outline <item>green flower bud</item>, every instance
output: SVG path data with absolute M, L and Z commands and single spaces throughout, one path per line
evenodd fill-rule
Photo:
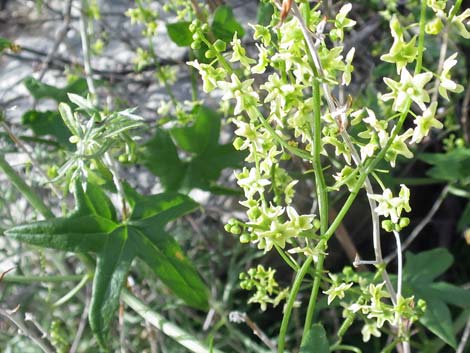
M 404 217 L 400 219 L 399 224 L 400 230 L 404 228 L 409 225 L 410 221 L 411 220 L 407 217 Z
M 313 222 L 313 228 L 317 230 L 318 229 L 320 229 L 321 223 L 319 219 L 315 219 Z
M 249 243 L 250 241 L 250 235 L 248 233 L 244 233 L 240 235 L 240 242 L 243 243 Z
M 242 231 L 241 227 L 239 225 L 235 225 L 231 227 L 230 231 L 232 234 L 237 235 L 241 233 Z
M 219 39 L 218 38 L 214 44 L 214 48 L 219 52 L 224 52 L 226 49 L 226 43 L 223 41 Z
M 190 45 L 193 50 L 197 50 L 201 48 L 201 43 L 198 41 L 193 41 L 195 42 L 191 43 L 191 45 Z
M 387 231 L 388 232 L 392 232 L 394 229 L 394 224 L 389 220 L 383 220 L 381 224 L 383 229 Z
M 216 53 L 212 50 L 210 49 L 205 52 L 205 56 L 207 59 L 211 59 L 216 57 Z

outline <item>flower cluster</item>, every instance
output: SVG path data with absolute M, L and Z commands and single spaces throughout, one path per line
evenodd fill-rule
M 381 337 L 381 329 L 386 322 L 393 326 L 399 325 L 399 320 L 405 318 L 410 323 L 415 322 L 419 317 L 423 315 L 425 308 L 425 304 L 421 299 L 416 303 L 413 297 L 398 297 L 396 305 L 392 304 L 389 292 L 385 288 L 385 282 L 379 283 L 370 282 L 366 279 L 353 271 L 351 267 L 345 267 L 341 273 L 336 275 L 330 275 L 332 282 L 329 289 L 323 293 L 328 294 L 328 303 L 337 298 L 341 299 L 339 304 L 344 308 L 343 313 L 343 317 L 348 318 L 352 318 L 360 317 L 364 322 L 361 332 L 362 336 L 364 342 L 368 342 L 372 336 Z
M 398 231 L 405 227 L 409 224 L 409 218 L 401 216 L 402 211 L 410 212 L 411 210 L 409 203 L 410 191 L 405 185 L 401 184 L 401 188 L 398 197 L 393 197 L 392 191 L 389 189 L 385 189 L 382 195 L 378 194 L 368 195 L 371 199 L 378 201 L 378 206 L 375 210 L 376 213 L 381 216 L 390 217 L 390 220 L 386 220 L 382 222 L 383 228 L 389 232 L 393 230 Z
M 240 288 L 247 290 L 255 290 L 255 292 L 248 301 L 248 303 L 256 303 L 260 305 L 262 311 L 266 310 L 268 304 L 272 304 L 275 307 L 281 302 L 287 298 L 289 291 L 289 287 L 285 288 L 281 288 L 274 277 L 276 272 L 277 271 L 270 267 L 266 270 L 263 265 L 259 265 L 255 268 L 251 268 L 245 273 L 240 273 L 239 277 L 240 281 Z

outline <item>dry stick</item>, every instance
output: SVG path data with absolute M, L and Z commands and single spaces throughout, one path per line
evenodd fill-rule
M 258 325 L 251 320 L 247 314 L 237 311 L 232 311 L 229 315 L 229 320 L 232 322 L 239 323 L 244 322 L 263 343 L 270 348 L 271 351 L 275 352 L 277 349 L 276 345 L 272 342 L 264 332 L 260 329 Z
M 84 69 L 88 88 L 93 100 L 95 101 L 98 99 L 95 87 L 92 76 L 93 72 L 91 65 L 90 45 L 89 41 L 88 30 L 88 15 L 87 17 L 88 1 L 86 0 L 81 0 L 80 17 L 80 29 L 82 48 L 83 55 L 84 61 Z
M 60 191 L 55 186 L 41 167 L 39 163 L 29 150 L 27 146 L 16 136 L 4 120 L 1 124 L 4 129 L 8 134 L 11 139 L 28 157 L 30 161 L 33 166 L 41 176 L 45 179 L 47 184 L 60 200 L 62 200 L 62 195 Z
M 470 316 L 469 316 L 460 342 L 457 351 L 456 349 L 456 353 L 463 353 L 466 347 L 467 347 L 467 343 L 469 339 L 470 335 Z
M 54 43 L 46 58 L 43 62 L 41 72 L 39 73 L 38 80 L 42 80 L 44 76 L 47 71 L 49 65 L 58 49 L 60 45 L 63 41 L 66 35 L 70 28 L 71 16 L 72 0 L 67 0 L 65 4 L 64 9 L 63 23 L 56 33 L 56 38 Z
M 402 251 L 405 251 L 421 232 L 427 224 L 431 221 L 435 214 L 438 210 L 445 199 L 449 191 L 449 186 L 446 186 L 441 192 L 438 198 L 435 202 L 432 207 L 426 215 L 417 226 L 413 229 L 412 233 L 408 236 L 402 245 Z M 387 264 L 393 260 L 397 256 L 397 252 L 393 252 L 393 253 L 387 256 L 384 260 Z
M 354 161 L 359 168 L 361 164 L 360 158 L 346 130 L 341 125 L 341 121 L 345 121 L 345 112 L 341 112 L 341 107 L 336 107 L 332 94 L 327 82 L 322 82 L 322 87 L 324 92 L 324 96 L 327 102 L 330 112 L 333 116 L 336 114 L 340 114 L 338 122 L 341 136 L 350 151 Z M 381 247 L 380 236 L 380 225 L 378 216 L 375 211 L 377 206 L 376 201 L 368 196 L 374 194 L 370 179 L 366 176 L 365 183 L 365 187 L 370 208 L 373 226 L 373 239 L 376 265 L 384 264 Z M 314 63 L 319 75 L 321 78 L 325 77 L 322 66 L 312 39 L 310 33 L 305 24 L 297 4 L 293 2 L 292 10 L 299 23 Z M 388 290 L 391 295 L 392 302 L 396 306 L 396 293 L 386 269 L 382 270 L 382 277 L 386 284 Z
M 89 309 L 91 292 L 90 287 L 91 286 L 87 286 L 86 295 L 86 300 L 84 308 L 82 314 L 80 318 L 80 322 L 73 342 L 71 347 L 69 351 L 69 353 L 76 353 L 84 331 L 87 324 L 88 313 Z
M 32 331 L 24 321 L 8 311 L 0 308 L 0 315 L 8 319 L 17 326 L 17 327 L 22 333 L 28 337 L 34 342 L 46 353 L 55 353 L 54 349 L 43 339 L 40 338 L 36 333 Z
M 469 84 L 467 87 L 464 99 L 462 105 L 461 121 L 465 142 L 468 144 L 470 141 L 470 133 L 469 129 L 470 129 L 468 121 L 470 117 L 469 115 L 470 101 L 470 75 L 469 78 Z

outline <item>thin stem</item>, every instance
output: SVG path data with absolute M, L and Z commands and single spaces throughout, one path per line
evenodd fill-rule
M 320 86 L 319 79 L 314 78 L 313 83 L 313 125 L 312 123 L 313 148 L 312 152 L 313 156 L 313 165 L 315 176 L 318 200 L 319 204 L 320 226 L 321 235 L 326 232 L 328 225 L 328 197 L 327 188 L 322 168 L 320 155 L 322 150 L 321 139 L 321 107 Z
M 154 64 L 157 70 L 159 76 L 170 99 L 175 107 L 176 107 L 178 106 L 178 102 L 168 81 L 162 68 L 153 46 L 152 38 L 148 36 L 148 42 L 150 54 L 152 58 Z
M 88 0 L 81 0 L 80 23 L 80 34 L 81 38 L 82 48 L 84 63 L 84 68 L 85 76 L 87 83 L 88 89 L 93 100 L 95 104 L 98 98 L 96 90 L 92 76 L 91 59 L 91 53 L 89 40 L 88 27 L 88 18 L 87 14 L 88 8 Z
M 403 279 L 402 272 L 402 249 L 401 244 L 400 235 L 397 231 L 393 231 L 394 236 L 396 241 L 397 253 L 398 259 L 397 257 L 398 262 L 397 267 L 397 277 L 398 275 L 397 282 L 397 301 L 402 295 L 402 277 Z
M 284 250 L 277 245 L 276 243 L 274 246 L 276 250 L 277 250 L 279 254 L 283 259 L 293 270 L 297 272 L 298 271 L 300 267 L 294 259 L 290 256 L 284 252 Z
M 273 139 L 280 144 L 287 150 L 300 158 L 311 161 L 312 159 L 311 155 L 301 149 L 294 147 L 290 145 L 280 136 L 276 132 L 272 126 L 271 126 L 258 109 L 254 109 L 247 112 L 250 118 L 258 118 L 262 124 L 264 128 L 268 131 Z
M 466 347 L 467 347 L 467 343 L 469 339 L 470 335 L 470 316 L 469 316 L 461 339 L 458 347 L 456 353 L 463 353 Z
M 312 155 L 313 153 L 313 167 L 315 175 L 316 186 L 316 190 L 318 198 L 320 221 L 320 231 L 322 235 L 327 231 L 328 225 L 328 195 L 327 188 L 322 168 L 320 154 L 322 149 L 321 142 L 321 106 L 320 85 L 318 77 L 313 79 L 313 122 L 312 126 L 313 146 Z M 317 299 L 320 286 L 321 278 L 327 245 L 327 242 L 321 241 L 317 247 L 320 251 L 315 267 L 315 277 L 311 292 L 308 306 L 304 325 L 303 340 L 306 336 L 311 327 Z
M 168 320 L 160 314 L 154 311 L 145 304 L 126 290 L 122 290 L 121 299 L 139 315 L 163 333 L 191 351 L 195 353 L 223 353 L 215 348 L 211 348 L 198 341 L 196 337 L 185 331 L 178 326 Z
M 45 179 L 46 183 L 60 200 L 62 199 L 62 194 L 49 179 L 47 175 L 41 167 L 39 163 L 29 150 L 25 143 L 22 142 L 13 132 L 5 121 L 2 121 L 2 125 L 4 129 L 7 133 L 13 142 L 17 145 L 19 149 L 23 151 L 28 157 L 35 170 Z
M 307 336 L 307 334 L 311 328 L 317 300 L 321 281 L 322 277 L 321 275 L 323 270 L 324 262 L 326 255 L 323 248 L 326 248 L 326 242 L 322 242 L 322 244 L 319 244 L 318 247 L 320 251 L 315 267 L 315 277 L 310 296 L 304 326 L 302 339 L 304 340 Z
M 68 301 L 76 295 L 87 283 L 93 276 L 90 274 L 86 274 L 78 284 L 71 290 L 69 292 L 54 303 L 53 302 L 52 307 L 58 307 L 62 305 Z
M 128 219 L 128 213 L 125 195 L 124 188 L 120 179 L 118 169 L 114 161 L 111 157 L 108 151 L 104 155 L 104 159 L 113 177 L 113 181 L 116 188 L 118 194 L 121 200 L 122 208 L 122 217 L 124 221 Z
M 301 268 L 299 272 L 297 272 L 292 288 L 290 292 L 288 300 L 285 306 L 284 313 L 282 321 L 279 335 L 278 340 L 278 353 L 283 353 L 285 345 L 285 338 L 287 331 L 288 325 L 297 294 L 300 288 L 302 281 L 304 277 L 308 271 L 313 259 L 310 255 L 304 263 Z
M 27 276 L 10 275 L 3 277 L 2 282 L 11 283 L 25 284 L 38 283 L 54 283 L 73 282 L 82 280 L 84 277 L 84 275 L 69 275 L 47 276 Z
M 86 290 L 86 299 L 83 311 L 81 316 L 80 319 L 79 325 L 76 332 L 75 337 L 71 346 L 69 353 L 75 353 L 77 350 L 85 329 L 86 327 L 89 308 L 91 299 L 90 300 L 91 294 L 91 290 L 89 285 Z
M 419 28 L 418 47 L 418 52 L 416 62 L 415 71 L 415 75 L 420 73 L 422 68 L 422 64 L 424 48 L 425 27 L 426 23 L 426 14 L 427 2 L 425 1 L 421 1 L 420 16 Z
M 5 159 L 3 155 L 0 155 L 0 168 L 6 175 L 10 181 L 17 189 L 28 201 L 44 218 L 53 218 L 54 216 L 50 209 L 46 206 L 40 197 L 34 192 L 30 186 L 26 184 L 23 180 L 10 165 Z
M 368 163 L 364 171 L 359 175 L 358 179 L 353 188 L 349 196 L 338 213 L 338 215 L 329 227 L 324 237 L 328 240 L 334 233 L 344 218 L 358 194 L 358 193 L 362 187 L 367 175 L 373 171 L 375 167 L 384 157 L 398 133 L 401 129 L 406 118 L 409 109 L 412 101 L 408 98 L 405 111 L 401 115 L 395 129 L 384 147 L 374 159 Z

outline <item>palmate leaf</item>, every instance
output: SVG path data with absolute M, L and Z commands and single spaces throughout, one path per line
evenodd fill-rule
M 240 166 L 245 156 L 244 152 L 238 151 L 230 144 L 219 144 L 221 115 L 205 106 L 198 106 L 191 112 L 194 116 L 194 122 L 191 126 L 175 127 L 169 130 L 158 129 L 152 139 L 145 143 L 140 152 L 139 159 L 154 175 L 158 176 L 165 189 L 169 191 L 178 191 L 187 192 L 195 188 L 212 191 L 216 189 L 223 192 L 222 188 L 217 187 L 216 182 L 222 171 L 226 168 L 236 168 Z M 180 159 L 177 146 L 189 154 L 184 160 Z
M 90 326 L 101 346 L 106 346 L 107 333 L 119 303 L 119 297 L 129 269 L 135 257 L 140 257 L 171 290 L 188 304 L 199 309 L 208 309 L 208 289 L 175 240 L 164 230 L 167 223 L 194 210 L 199 205 L 188 197 L 177 193 L 166 193 L 149 196 L 141 196 L 128 186 L 126 191 L 133 209 L 130 218 L 126 223 L 117 220 L 116 213 L 109 199 L 99 187 L 89 183 L 85 192 L 77 181 L 75 188 L 76 209 L 70 216 L 13 227 L 4 234 L 20 241 L 39 246 L 77 252 L 96 252 L 97 262 L 94 278 L 92 298 L 89 315 Z
M 470 307 L 470 298 L 469 291 L 444 282 L 434 282 L 435 279 L 446 271 L 453 264 L 453 257 L 445 248 L 437 248 L 432 250 L 414 254 L 407 252 L 403 279 L 405 296 L 409 296 L 414 295 L 416 299 L 424 299 L 426 302 L 426 311 L 419 321 L 429 330 L 449 345 L 456 348 L 456 341 L 453 329 L 453 323 L 450 311 L 447 304 L 451 304 L 464 308 Z

